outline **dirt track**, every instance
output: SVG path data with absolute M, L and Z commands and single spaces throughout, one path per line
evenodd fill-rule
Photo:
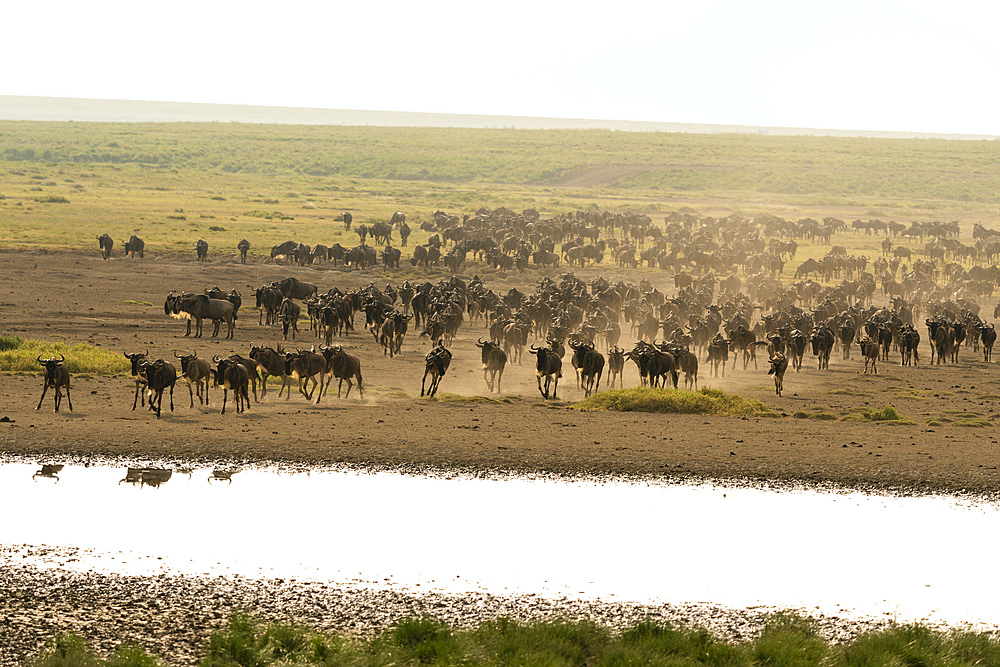
M 504 375 L 504 400 L 487 402 L 475 341 L 484 331 L 466 324 L 452 348 L 456 356 L 441 391 L 468 397 L 429 401 L 418 398 L 427 340 L 408 335 L 402 356 L 389 360 L 359 324 L 359 333 L 345 342 L 362 358 L 367 392 L 364 400 L 327 398 L 317 407 L 297 394 L 288 402 L 271 393 L 244 415 L 218 415 L 222 392 L 212 391 L 212 408 L 189 408 L 186 386 L 179 384 L 174 399 L 176 410 L 157 421 L 150 412 L 130 411 L 133 385 L 125 378 L 79 378 L 73 382 L 74 412 L 53 413 L 48 396 L 42 410 L 34 412 L 42 384 L 38 377 L 0 375 L 0 415 L 14 421 L 0 424 L 0 452 L 55 460 L 69 455 L 150 458 L 228 458 L 366 464 L 381 467 L 457 467 L 493 471 L 793 480 L 990 493 L 1000 487 L 1000 452 L 992 419 L 998 415 L 995 389 L 1000 372 L 968 349 L 959 365 L 926 366 L 929 351 L 923 342 L 920 367 L 904 368 L 887 361 L 878 377 L 861 376 L 858 360 L 842 361 L 836 351 L 829 372 L 818 372 L 809 356 L 802 371 L 787 374 L 785 397 L 777 399 L 764 369 L 731 371 L 724 379 L 711 379 L 703 364 L 700 383 L 758 398 L 789 417 L 769 419 L 580 412 L 563 403 L 541 401 L 530 365 L 514 366 Z M 86 342 L 115 350 L 149 348 L 151 356 L 169 358 L 173 350 L 196 349 L 203 356 L 246 350 L 251 341 L 269 343 L 281 340 L 278 330 L 259 326 L 248 285 L 290 275 L 319 284 L 321 289 L 387 282 L 380 271 L 348 274 L 341 271 L 215 261 L 201 267 L 189 259 L 101 260 L 90 255 L 6 253 L 0 255 L 0 317 L 5 332 L 26 338 Z M 183 324 L 162 314 L 162 300 L 170 289 L 198 290 L 211 285 L 240 288 L 246 298 L 234 341 L 183 338 Z M 839 415 L 847 410 L 889 405 L 918 424 L 899 426 L 792 418 L 793 413 L 821 411 Z M 560 399 L 569 402 L 583 398 L 570 371 L 560 386 Z M 964 428 L 950 424 L 964 415 L 989 420 L 985 427 Z M 505 290 L 522 282 L 487 276 L 487 286 Z M 626 387 L 639 384 L 634 365 L 626 368 Z M 928 419 L 940 419 L 943 424 L 927 427 Z M 303 347 L 314 341 L 304 330 Z M 522 283 L 529 285 L 538 278 L 529 274 Z

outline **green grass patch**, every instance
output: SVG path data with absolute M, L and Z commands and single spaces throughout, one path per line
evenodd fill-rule
M 989 420 L 981 418 L 964 418 L 962 419 L 958 419 L 952 422 L 951 426 L 978 428 L 989 427 L 993 425 Z
M 89 374 L 93 376 L 111 376 L 127 374 L 131 369 L 130 362 L 121 353 L 108 351 L 85 343 L 72 344 L 31 340 L 23 340 L 18 337 L 1 337 L 0 342 L 0 370 L 10 373 L 40 373 L 42 368 L 36 357 L 49 358 L 56 357 L 62 354 L 65 358 L 65 363 L 71 374 Z
M 747 641 L 726 641 L 701 628 L 691 628 L 647 620 L 618 631 L 589 620 L 520 622 L 505 618 L 486 621 L 471 629 L 458 629 L 432 617 L 402 619 L 370 640 L 321 632 L 305 626 L 285 623 L 266 623 L 244 614 L 235 614 L 225 628 L 214 631 L 198 663 L 202 667 L 257 667 L 303 665 L 378 667 L 418 665 L 505 667 L 512 664 L 555 667 L 613 667 L 633 665 L 831 666 L 868 665 L 1000 665 L 1000 639 L 990 633 L 961 630 L 946 632 L 919 625 L 891 625 L 836 644 L 821 637 L 815 620 L 785 613 L 772 616 L 754 639 Z M 42 653 L 26 665 L 38 667 L 156 667 L 165 663 L 140 649 L 123 647 L 110 657 L 101 657 L 76 635 L 63 634 L 48 642 Z
M 129 299 L 130 300 L 122 300 L 121 303 L 131 305 L 139 305 L 151 307 L 155 304 L 144 301 L 137 300 L 133 300 Z
M 898 425 L 912 425 L 917 423 L 913 420 L 902 417 L 893 406 L 890 405 L 882 409 L 866 409 L 859 413 L 853 412 L 846 415 L 841 419 L 844 421 L 862 421 L 882 423 Z
M 858 397 L 863 397 L 865 398 L 873 396 L 870 393 L 853 389 L 833 389 L 825 392 L 826 394 L 833 395 L 838 395 Z
M 704 388 L 695 391 L 645 387 L 625 389 L 617 389 L 595 394 L 588 398 L 572 406 L 582 410 L 605 410 L 614 411 L 743 416 L 752 416 L 778 413 L 759 401 L 716 389 Z

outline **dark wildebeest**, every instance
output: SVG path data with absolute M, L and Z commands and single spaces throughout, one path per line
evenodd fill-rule
M 107 234 L 103 234 L 98 238 L 103 260 L 107 260 L 110 258 L 114 243 L 113 239 Z
M 724 377 L 725 369 L 728 360 L 729 348 L 730 342 L 719 332 L 709 344 L 707 350 L 708 353 L 707 360 L 710 365 L 714 377 L 719 377 L 721 367 L 721 376 Z
M 617 377 L 619 389 L 622 387 L 622 382 L 625 357 L 625 350 L 616 345 L 608 351 L 609 384 L 612 389 L 614 388 Z
M 586 343 L 576 344 L 570 343 L 576 356 L 578 356 L 580 364 L 580 375 L 585 397 L 589 397 L 593 392 L 598 391 L 605 364 L 605 359 L 603 355 L 595 350 L 593 343 Z
M 767 375 L 773 375 L 775 385 L 776 393 L 780 398 L 783 388 L 783 378 L 788 365 L 788 361 L 784 355 L 780 353 L 776 353 L 769 358 L 770 368 Z
M 562 360 L 550 348 L 540 348 L 531 344 L 529 353 L 536 355 L 536 379 L 539 391 L 545 400 L 549 399 L 551 386 L 551 398 L 557 401 L 557 391 L 558 381 L 561 376 Z M 542 377 L 545 379 L 544 389 L 542 385 Z
M 901 329 L 899 333 L 899 347 L 901 355 L 901 366 L 915 365 L 919 363 L 919 354 L 918 350 L 920 341 L 920 333 L 910 324 L 906 324 Z
M 176 370 L 172 364 L 161 359 L 146 364 L 142 367 L 146 377 L 147 388 L 150 397 L 149 404 L 150 411 L 155 407 L 157 419 L 161 413 L 163 391 L 169 387 L 170 393 L 170 411 L 174 411 L 173 392 L 177 377 Z
M 450 365 L 452 354 L 443 344 L 443 340 L 438 340 L 437 344 L 425 357 L 425 372 L 422 380 L 421 391 L 422 398 L 426 394 L 433 397 L 436 393 L 441 379 L 445 374 Z M 431 384 L 429 389 L 425 391 L 425 385 L 428 374 L 431 376 Z
M 269 347 L 259 347 L 251 343 L 249 357 L 258 363 L 262 378 L 262 387 L 261 398 L 266 397 L 266 381 L 268 376 L 280 377 L 282 381 L 282 387 L 279 391 L 279 399 L 283 391 L 287 391 L 286 400 L 290 395 L 290 387 L 285 367 L 285 353 L 280 347 L 276 350 Z
M 293 241 L 287 241 L 279 245 L 272 247 L 270 254 L 271 259 L 276 259 L 280 257 L 285 258 L 288 264 L 293 261 L 296 248 L 299 245 Z
M 348 212 L 343 212 L 342 219 L 346 230 L 350 230 L 353 219 L 352 213 Z
M 201 262 L 205 262 L 207 258 L 208 247 L 208 243 L 203 239 L 199 239 L 196 243 L 196 253 L 197 261 Z
M 482 349 L 482 360 L 484 379 L 488 386 L 488 391 L 492 393 L 495 383 L 497 393 L 500 394 L 500 386 L 503 372 L 507 362 L 507 355 L 501 348 L 501 344 L 497 341 L 492 340 L 488 341 L 484 341 L 480 338 L 476 345 Z
M 992 348 L 996 340 L 997 336 L 994 325 L 992 323 L 988 324 L 985 323 L 978 326 L 983 347 L 984 357 L 984 361 L 990 362 L 992 358 Z
M 867 338 L 856 341 L 860 348 L 865 363 L 864 374 L 868 373 L 870 367 L 873 374 L 877 374 L 877 363 L 880 353 L 880 346 L 876 340 Z
M 127 242 L 123 241 L 124 251 L 124 255 L 133 257 L 137 252 L 141 258 L 144 258 L 144 241 L 133 234 Z
M 259 325 L 264 324 L 272 324 L 276 322 L 279 309 L 284 298 L 280 291 L 276 288 L 271 286 L 263 286 L 255 290 L 256 306 L 259 310 Z
M 302 300 L 315 295 L 319 288 L 314 284 L 302 282 L 292 276 L 279 282 L 276 286 L 284 297 L 298 299 Z
M 818 370 L 828 369 L 829 364 L 829 360 L 835 339 L 833 331 L 824 324 L 813 329 L 810 339 L 812 346 L 813 354 L 818 357 Z
M 175 295 L 171 293 L 166 299 L 164 307 L 165 314 L 188 321 L 185 336 L 191 335 L 191 320 L 195 321 L 195 337 L 202 337 L 203 319 L 211 319 L 215 325 L 212 337 L 218 335 L 221 321 L 226 321 L 228 329 L 226 338 L 233 338 L 235 329 L 234 318 L 235 307 L 233 303 L 227 300 L 213 299 L 204 294 L 187 294 Z
M 387 269 L 394 268 L 398 270 L 401 256 L 400 250 L 387 245 L 382 252 L 383 267 Z
M 247 368 L 232 358 L 219 358 L 217 354 L 212 360 L 218 365 L 215 371 L 216 386 L 223 386 L 224 396 L 221 414 L 225 413 L 229 390 L 233 390 L 238 414 L 249 408 L 248 386 L 249 382 L 249 374 Z
M 399 232 L 401 241 L 401 245 L 405 247 L 407 245 L 407 241 L 411 231 L 407 223 L 403 222 L 399 224 Z
M 123 355 L 130 360 L 131 366 L 131 374 L 135 381 L 135 392 L 132 410 L 134 411 L 141 398 L 141 405 L 145 408 L 145 394 L 146 378 L 142 367 L 147 363 L 148 349 L 142 353 L 131 353 L 123 352 Z
M 241 264 L 246 264 L 247 255 L 249 250 L 251 246 L 250 242 L 245 239 L 241 239 L 241 241 L 237 244 L 237 248 L 240 254 Z
M 292 340 L 295 340 L 295 335 L 298 331 L 297 323 L 300 315 L 301 307 L 289 298 L 285 298 L 280 305 L 278 313 L 278 318 L 281 323 L 283 332 L 284 339 L 287 340 L 290 327 L 292 331 Z
M 794 329 L 790 332 L 787 346 L 792 356 L 792 363 L 797 373 L 801 369 L 802 361 L 808 341 L 808 337 L 798 329 Z
M 36 410 L 40 409 L 43 400 L 48 388 L 52 387 L 55 391 L 54 411 L 58 413 L 62 397 L 62 389 L 66 389 L 66 399 L 72 412 L 72 404 L 70 396 L 70 377 L 68 369 L 65 365 L 65 358 L 61 353 L 59 359 L 52 358 L 43 359 L 38 355 L 37 360 L 45 369 L 43 391 Z
M 939 365 L 946 356 L 951 354 L 951 349 L 954 344 L 954 330 L 948 323 L 941 320 L 932 319 L 928 319 L 924 321 L 928 327 L 931 350 L 931 364 L 935 363 L 935 354 Z
M 298 380 L 298 390 L 307 400 L 311 400 L 312 395 L 321 382 L 322 375 L 326 366 L 326 360 L 323 355 L 312 351 L 300 351 L 293 353 L 286 353 L 285 358 L 285 369 L 286 375 Z M 304 385 L 308 386 L 310 379 L 313 384 L 308 393 L 304 390 Z M 317 395 L 317 403 L 321 396 Z
M 339 379 L 338 388 L 338 398 L 341 398 L 341 389 L 346 379 L 348 388 L 344 398 L 348 398 L 352 387 L 352 378 L 356 378 L 360 395 L 364 398 L 362 382 L 361 367 L 359 358 L 344 351 L 341 345 L 321 348 L 326 362 L 325 373 L 329 376 L 322 390 L 323 394 L 327 392 L 330 382 L 335 378 Z
M 207 360 L 198 358 L 196 353 L 189 355 L 174 355 L 180 362 L 182 379 L 189 385 L 190 407 L 193 408 L 193 397 L 196 390 L 200 404 L 209 405 L 209 390 L 211 375 L 211 366 Z M 192 391 L 192 385 L 196 387 Z

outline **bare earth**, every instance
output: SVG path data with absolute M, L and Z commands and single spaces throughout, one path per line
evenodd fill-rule
M 46 461 L 74 457 L 124 457 L 144 459 L 229 459 L 302 463 L 342 463 L 405 468 L 456 468 L 499 473 L 514 472 L 822 482 L 851 486 L 990 493 L 1000 487 L 1000 450 L 996 436 L 998 368 L 966 348 L 958 365 L 930 366 L 925 334 L 919 367 L 900 367 L 895 357 L 880 366 L 878 376 L 862 376 L 859 360 L 843 361 L 836 350 L 829 371 L 819 372 L 808 355 L 802 372 L 788 371 L 783 399 L 776 397 L 765 369 L 729 369 L 725 379 L 712 379 L 703 363 L 700 386 L 717 387 L 759 399 L 788 416 L 780 419 L 584 412 L 569 406 L 583 397 L 567 363 L 558 401 L 543 402 L 537 391 L 530 356 L 504 373 L 502 400 L 488 402 L 475 341 L 485 330 L 467 323 L 451 347 L 455 358 L 436 401 L 419 398 L 427 340 L 408 335 L 401 357 L 385 358 L 363 326 L 363 315 L 356 318 L 358 333 L 341 341 L 362 359 L 366 390 L 365 399 L 327 397 L 317 406 L 296 393 L 290 400 L 278 399 L 273 381 L 268 396 L 243 415 L 220 414 L 222 391 L 212 390 L 212 407 L 190 406 L 186 385 L 177 384 L 174 411 L 157 420 L 149 411 L 130 411 L 134 386 L 128 378 L 78 378 L 73 381 L 73 412 L 53 413 L 50 395 L 39 412 L 34 411 L 42 387 L 39 377 L 0 375 L 0 416 L 14 421 L 0 424 L 0 454 L 35 456 Z M 188 259 L 103 260 L 87 254 L 0 253 L 0 318 L 3 332 L 33 339 L 86 342 L 117 351 L 150 351 L 152 358 L 194 349 L 203 357 L 247 350 L 250 343 L 280 343 L 280 330 L 259 326 L 250 286 L 291 275 L 327 288 L 439 277 L 404 272 L 387 281 L 379 269 L 362 272 L 256 264 L 244 266 L 226 258 L 199 265 Z M 213 285 L 241 290 L 245 299 L 234 340 L 184 338 L 182 323 L 162 315 L 162 302 L 169 290 L 200 290 Z M 823 411 L 840 416 L 845 410 L 890 405 L 917 425 L 894 425 L 792 418 L 793 413 Z M 523 277 L 486 276 L 486 286 L 497 290 L 531 287 L 539 275 Z M 988 420 L 987 426 L 967 428 L 952 424 L 968 417 Z M 626 367 L 626 387 L 639 384 L 635 367 Z M 317 343 L 304 323 L 300 346 Z M 604 276 L 630 278 L 604 266 Z M 666 273 L 654 286 L 668 290 Z M 579 272 L 587 281 L 599 271 Z

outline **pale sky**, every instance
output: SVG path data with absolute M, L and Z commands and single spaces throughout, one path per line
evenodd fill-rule
M 5 5 L 0 55 L 5 64 L 0 94 L 454 113 L 1000 135 L 1000 3 L 844 0 L 823 3 L 806 0 L 695 0 L 650 2 L 446 1 L 263 2 L 68 0 L 17 1 Z

